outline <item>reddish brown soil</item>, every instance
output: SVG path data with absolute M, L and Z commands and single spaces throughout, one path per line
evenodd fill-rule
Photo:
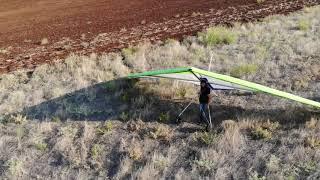
M 108 52 L 147 40 L 155 41 L 170 38 L 180 38 L 184 35 L 190 35 L 207 27 L 211 24 L 229 24 L 234 21 L 250 21 L 264 17 L 271 14 L 281 13 L 283 14 L 303 8 L 305 6 L 320 4 L 320 0 L 265 0 L 263 4 L 258 4 L 256 0 L 115 0 L 61 0 L 57 1 L 43 0 L 0 0 L 0 73 L 12 71 L 21 68 L 33 68 L 37 65 L 43 63 L 48 63 L 65 57 L 71 52 L 86 54 L 93 52 Z M 44 38 L 49 38 L 49 44 L 41 45 L 40 42 Z

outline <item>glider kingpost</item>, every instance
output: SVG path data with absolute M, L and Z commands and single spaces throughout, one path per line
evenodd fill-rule
M 185 67 L 181 68 L 177 68 L 158 70 L 152 71 L 148 71 L 141 73 L 131 74 L 126 77 L 130 79 L 135 78 L 142 78 L 146 77 L 153 78 L 166 78 L 178 80 L 196 84 L 199 84 L 199 79 L 204 77 L 207 78 L 213 90 L 239 90 L 253 92 L 261 92 L 272 95 L 288 99 L 319 108 L 320 108 L 320 103 L 312 100 L 308 99 L 292 94 L 265 86 L 255 83 L 229 76 L 212 72 L 207 71 L 192 67 Z

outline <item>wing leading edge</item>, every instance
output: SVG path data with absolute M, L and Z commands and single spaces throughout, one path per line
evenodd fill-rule
M 131 74 L 126 78 L 142 78 L 146 77 L 163 78 L 167 78 L 174 79 L 191 83 L 199 84 L 199 77 L 206 77 L 214 89 L 225 90 L 231 90 L 235 89 L 239 90 L 261 92 L 275 96 L 288 99 L 319 108 L 320 108 L 320 103 L 312 100 L 308 99 L 292 94 L 265 86 L 255 83 L 233 77 L 226 75 L 216 73 L 207 71 L 192 67 L 188 67 L 184 68 L 177 68 L 161 70 L 151 71 L 144 72 L 144 73 Z

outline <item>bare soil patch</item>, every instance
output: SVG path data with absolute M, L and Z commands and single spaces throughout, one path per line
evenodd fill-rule
M 107 52 L 114 51 L 127 46 L 136 44 L 145 41 L 151 41 L 153 42 L 170 38 L 181 38 L 185 35 L 191 35 L 200 30 L 214 24 L 224 24 L 231 25 L 234 21 L 246 22 L 256 20 L 272 14 L 285 14 L 309 6 L 320 4 L 320 0 L 268 0 L 262 3 L 252 0 L 219 0 L 215 1 L 203 0 L 121 0 L 117 1 L 101 0 L 86 1 L 82 0 L 75 0 L 69 1 L 63 0 L 56 2 L 52 2 L 48 0 L 34 0 L 30 1 L 12 0 L 13 1 L 2 0 L 0 10 L 0 73 L 8 72 L 22 68 L 32 69 L 39 64 L 46 63 L 50 63 L 63 58 L 72 52 L 83 54 L 88 54 L 94 52 Z M 46 37 L 45 43 L 40 42 Z

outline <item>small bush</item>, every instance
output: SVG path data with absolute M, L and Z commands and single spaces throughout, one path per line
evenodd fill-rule
M 130 98 L 128 93 L 126 92 L 124 92 L 121 97 L 121 100 L 124 102 L 129 102 L 129 100 Z
M 15 176 L 19 174 L 20 170 L 21 172 L 22 170 L 23 163 L 17 159 L 11 159 L 7 161 L 5 165 L 8 169 L 11 174 Z
M 253 74 L 257 72 L 258 68 L 258 66 L 254 64 L 248 64 L 246 65 L 241 65 L 236 67 L 231 70 L 230 74 L 231 76 L 239 78 L 243 76 Z
M 309 122 L 308 120 L 305 124 L 305 127 L 309 129 L 317 129 L 315 128 L 320 127 L 320 123 L 319 119 L 313 118 L 311 118 Z
M 153 159 L 153 160 L 155 167 L 161 170 L 163 170 L 168 166 L 169 162 L 168 158 L 167 158 L 163 156 L 160 156 L 155 159 Z
M 264 0 L 257 0 L 257 3 L 260 4 L 266 1 Z
M 218 44 L 231 44 L 235 42 L 236 42 L 237 38 L 236 34 L 231 30 L 230 29 L 223 26 L 216 26 L 218 27 L 214 27 L 207 29 L 207 31 L 198 34 L 200 41 L 202 41 L 205 45 L 210 46 Z
M 126 112 L 122 112 L 120 115 L 120 119 L 124 121 L 128 121 L 129 119 L 129 114 Z
M 268 179 L 264 176 L 260 175 L 255 171 L 251 173 L 250 172 L 249 179 L 250 180 L 265 180 Z
M 58 117 L 53 117 L 52 120 L 52 122 L 59 123 L 61 122 L 61 119 Z
M 11 115 L 10 118 L 7 119 L 7 123 L 24 124 L 22 123 L 27 122 L 27 118 L 26 117 L 21 115 L 22 114 L 18 114 L 16 115 Z
M 313 148 L 320 148 L 320 138 L 314 136 L 311 136 L 306 138 L 305 139 L 304 141 L 306 147 L 307 146 Z
M 111 121 L 106 122 L 102 127 L 101 127 L 97 129 L 97 133 L 101 135 L 104 135 L 112 131 L 113 127 L 113 125 Z
M 153 131 L 154 132 L 150 132 L 150 136 L 154 139 L 158 139 L 162 140 L 169 141 L 172 136 L 172 132 L 170 128 L 166 126 L 160 125 L 156 127 Z
M 132 56 L 137 52 L 138 48 L 136 47 L 130 47 L 122 49 L 122 51 L 121 51 L 124 57 L 125 56 L 127 58 Z
M 267 139 L 267 140 L 272 138 L 272 134 L 268 129 L 264 129 L 261 127 L 255 127 L 257 128 L 253 128 L 251 131 L 251 134 L 253 138 L 257 140 L 262 139 Z
M 133 147 L 129 149 L 128 154 L 129 152 L 129 157 L 134 160 L 137 161 L 141 159 L 142 157 L 142 148 L 141 150 L 140 146 L 133 146 Z
M 4 49 L 0 49 L 0 54 L 8 54 L 10 52 Z
M 264 129 L 266 129 L 272 132 L 279 128 L 280 125 L 279 122 L 270 122 L 270 120 L 266 120 L 268 121 L 262 123 L 260 127 Z
M 47 45 L 49 42 L 48 38 L 43 38 L 40 43 L 42 45 Z
M 304 174 L 309 175 L 313 173 L 317 170 L 317 162 L 313 161 L 306 161 L 308 162 L 299 163 L 297 166 L 299 174 Z
M 298 78 L 300 79 L 293 80 L 292 87 L 293 90 L 301 90 L 307 88 L 309 86 L 309 82 L 310 80 L 306 78 Z
M 300 20 L 298 23 L 298 29 L 304 31 L 308 31 L 306 30 L 310 29 L 311 25 L 309 21 L 305 20 Z
M 102 151 L 102 147 L 98 144 L 94 144 L 91 149 L 91 157 L 96 160 L 101 153 Z
M 213 171 L 216 167 L 216 163 L 214 161 L 208 160 L 204 159 L 206 160 L 194 160 L 194 164 L 200 172 L 202 174 L 207 174 Z
M 42 151 L 46 151 L 48 147 L 48 145 L 47 144 L 42 142 L 37 142 L 39 143 L 35 143 L 35 145 L 33 146 L 35 146 L 37 150 Z
M 176 40 L 171 38 L 167 38 L 169 39 L 165 40 L 165 44 L 169 44 L 180 43 Z
M 179 88 L 177 92 L 180 99 L 181 98 L 185 98 L 187 92 L 186 88 L 182 88 L 184 87 L 180 88 Z
M 312 174 L 313 174 L 317 171 L 318 167 L 317 166 L 317 162 L 313 161 L 307 161 L 305 162 L 299 162 L 295 164 L 292 165 L 284 171 L 284 173 L 286 177 L 286 179 L 291 180 L 302 179 L 306 179 L 301 177 L 307 177 Z
M 270 159 L 269 160 L 266 165 L 267 169 L 271 172 L 277 172 L 275 171 L 279 170 L 280 164 L 280 158 L 276 157 L 275 155 L 271 155 Z
M 219 135 L 215 133 L 214 133 L 202 132 L 204 133 L 200 133 L 198 136 L 198 140 L 202 143 L 208 146 L 213 144 L 217 142 L 219 137 Z
M 132 120 L 127 123 L 127 130 L 131 132 L 138 131 L 139 131 L 145 128 L 145 124 L 142 120 L 138 119 L 140 120 Z
M 170 119 L 169 113 L 161 113 L 159 116 L 159 121 L 162 122 L 168 122 Z

